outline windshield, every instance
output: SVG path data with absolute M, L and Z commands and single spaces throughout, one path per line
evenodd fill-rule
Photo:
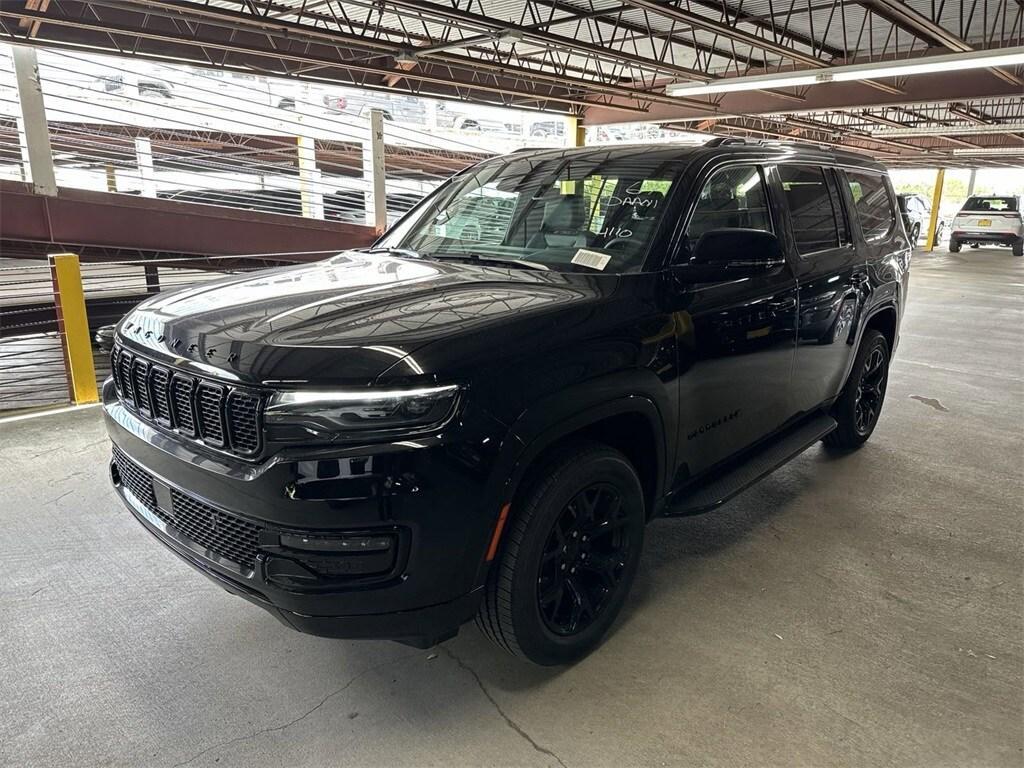
M 1013 197 L 988 197 L 976 196 L 968 199 L 964 205 L 962 210 L 967 211 L 1006 212 L 1014 212 L 1018 210 L 1017 200 Z
M 424 257 L 493 259 L 528 262 L 561 271 L 599 271 L 615 274 L 640 270 L 664 214 L 667 198 L 680 167 L 677 154 L 642 149 L 634 151 L 601 151 L 540 156 L 525 154 L 478 166 L 456 180 L 395 229 L 378 245 L 413 249 Z

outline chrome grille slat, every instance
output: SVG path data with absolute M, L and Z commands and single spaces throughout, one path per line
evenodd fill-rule
M 119 399 L 123 404 L 146 420 L 217 449 L 250 458 L 258 456 L 262 448 L 262 394 L 158 365 L 122 347 L 116 347 L 112 354 L 113 374 Z
M 149 378 L 149 394 L 152 412 L 156 421 L 164 426 L 173 426 L 170 407 L 169 395 L 170 373 L 166 368 L 155 365 L 151 367 Z
M 147 361 L 136 357 L 132 362 L 130 366 L 131 383 L 135 398 L 135 403 L 140 412 L 147 416 L 152 416 L 152 411 L 149 393 L 148 378 L 150 365 Z
M 197 388 L 196 396 L 197 411 L 199 418 L 199 430 L 203 440 L 217 447 L 223 447 L 225 443 L 225 429 L 223 408 L 226 395 L 224 388 L 201 380 Z

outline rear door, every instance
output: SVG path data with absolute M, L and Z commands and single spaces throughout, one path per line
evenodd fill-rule
M 780 164 L 774 168 L 773 183 L 787 210 L 788 247 L 795 267 L 799 302 L 797 344 L 790 397 L 791 412 L 796 414 L 812 410 L 839 391 L 853 353 L 857 316 L 863 304 L 867 282 L 866 261 L 856 247 L 836 172 L 831 168 L 813 164 Z

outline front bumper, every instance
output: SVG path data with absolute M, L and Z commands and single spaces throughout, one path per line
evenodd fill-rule
M 487 565 L 483 560 L 500 506 L 487 502 L 487 461 L 472 452 L 473 441 L 415 448 L 388 446 L 336 449 L 332 455 L 306 458 L 281 454 L 259 466 L 201 453 L 152 427 L 118 403 L 110 388 L 103 388 L 107 430 L 116 448 L 111 477 L 122 501 L 147 530 L 182 559 L 227 590 L 269 611 L 284 623 L 303 632 L 332 637 L 393 639 L 424 647 L 453 635 L 477 610 Z M 345 536 L 372 542 L 389 537 L 394 546 L 386 555 L 296 552 L 283 544 L 296 538 L 336 541 Z M 352 561 L 378 563 L 369 569 L 349 567 Z M 326 570 L 319 565 L 325 558 L 333 564 Z

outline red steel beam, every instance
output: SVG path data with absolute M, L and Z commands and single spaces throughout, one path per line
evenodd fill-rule
M 35 195 L 28 183 L 0 181 L 0 239 L 56 243 L 72 243 L 94 246 L 208 255 L 250 254 L 340 250 L 369 245 L 376 237 L 372 227 L 166 200 L 62 188 L 57 197 Z

